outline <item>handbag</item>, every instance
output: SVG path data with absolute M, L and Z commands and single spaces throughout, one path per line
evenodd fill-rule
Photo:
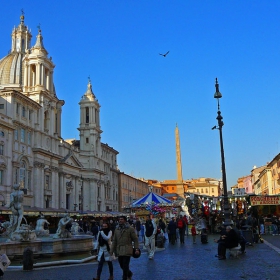
M 140 254 L 136 255 L 136 248 L 133 248 L 133 256 L 132 254 L 133 258 L 139 258 L 141 255 L 141 251 L 142 250 L 138 249 L 139 253 Z
M 6 254 L 2 254 L 1 256 L 0 254 L 0 276 L 3 276 L 5 271 L 6 271 L 7 267 L 11 264 L 11 262 L 7 256 Z

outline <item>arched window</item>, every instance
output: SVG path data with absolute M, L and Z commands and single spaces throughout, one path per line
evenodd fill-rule
M 27 166 L 25 161 L 23 159 L 20 164 L 19 180 L 20 184 L 22 188 L 26 188 L 26 168 Z
M 89 109 L 90 108 L 86 107 L 86 123 L 89 123 Z

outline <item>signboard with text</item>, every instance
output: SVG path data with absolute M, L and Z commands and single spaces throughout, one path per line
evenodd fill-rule
M 280 196 L 250 196 L 251 206 L 262 205 L 280 205 Z

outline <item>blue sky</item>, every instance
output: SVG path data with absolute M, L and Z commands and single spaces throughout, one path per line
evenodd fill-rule
M 87 87 L 87 78 L 90 74 L 94 92 L 101 105 L 102 142 L 107 143 L 119 152 L 118 163 L 121 171 L 133 176 L 160 180 L 176 179 L 175 128 L 177 122 L 180 131 L 182 164 L 184 179 L 203 177 L 221 178 L 221 162 L 218 130 L 210 130 L 216 124 L 217 104 L 213 97 L 215 90 L 215 78 L 218 77 L 222 98 L 221 109 L 225 124 L 223 130 L 228 187 L 234 185 L 239 177 L 250 174 L 252 167 L 264 165 L 278 153 L 280 131 L 278 117 L 280 98 L 280 32 L 279 1 L 153 1 L 149 0 L 135 1 L 61 1 L 0 1 L 1 13 L 0 23 L 1 31 L 0 57 L 4 57 L 10 49 L 11 43 L 10 35 L 14 25 L 18 25 L 22 7 L 25 13 L 25 23 L 33 32 L 32 45 L 34 45 L 37 32 L 37 27 L 40 22 L 45 47 L 55 64 L 54 80 L 58 97 L 66 101 L 63 110 L 63 138 L 79 138 L 79 102 Z M 165 58 L 158 54 L 171 51 Z

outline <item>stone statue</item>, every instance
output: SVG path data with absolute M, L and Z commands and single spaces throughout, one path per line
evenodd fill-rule
M 69 213 L 66 213 L 63 218 L 61 218 L 58 224 L 58 228 L 55 235 L 54 234 L 53 238 L 70 238 L 72 236 L 70 232 L 66 229 L 66 225 L 70 223 L 72 223 L 73 219 L 71 218 L 70 217 Z
M 7 226 L 7 231 L 5 232 L 9 237 L 10 238 L 6 241 L 27 241 L 36 240 L 36 236 L 35 231 L 31 229 L 23 215 L 23 207 L 22 205 L 24 196 L 24 192 L 20 189 L 20 185 L 16 184 L 12 186 L 14 190 L 10 195 L 10 203 L 9 207 L 11 210 L 12 214 L 10 216 L 10 220 L 8 228 Z M 21 224 L 23 218 L 25 220 L 25 224 Z
M 37 236 L 48 236 L 49 234 L 49 230 L 45 230 L 44 227 L 45 224 L 49 225 L 50 223 L 45 219 L 44 215 L 41 214 L 39 219 L 37 220 L 36 225 L 35 232 Z
M 83 229 L 79 226 L 78 222 L 73 222 L 71 228 L 71 234 L 73 235 L 77 235 L 81 233 L 81 232 L 84 233 Z
M 22 204 L 24 195 L 24 192 L 18 188 L 20 188 L 20 184 L 16 184 L 12 186 L 14 190 L 10 195 L 10 203 L 9 208 L 11 209 L 12 213 L 12 215 L 10 215 L 10 223 L 9 232 L 14 232 L 19 231 L 23 216 L 23 208 Z

